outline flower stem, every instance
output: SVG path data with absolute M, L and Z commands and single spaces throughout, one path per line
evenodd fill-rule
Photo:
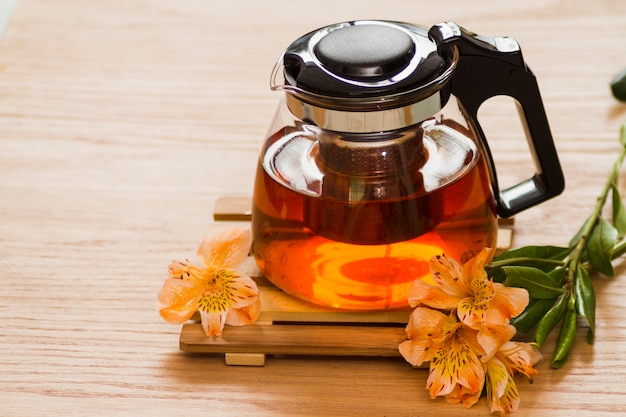
M 611 188 L 616 184 L 620 169 L 626 157 L 626 146 L 623 145 L 606 182 L 597 199 L 596 205 L 591 215 L 581 231 L 580 236 L 568 258 L 567 263 L 567 273 L 566 286 L 573 285 L 574 278 L 579 265 L 581 258 L 593 231 L 601 217 L 602 211 Z M 626 247 L 619 249 L 626 251 Z
M 565 261 L 556 259 L 550 259 L 527 257 L 517 257 L 515 258 L 509 258 L 491 262 L 488 265 L 489 268 L 499 268 L 504 266 L 526 264 L 537 265 L 554 266 L 556 267 L 565 265 Z M 626 250 L 626 246 L 624 249 Z
M 614 250 L 612 255 L 612 259 L 616 259 L 626 253 L 626 241 L 622 241 L 615 245 Z

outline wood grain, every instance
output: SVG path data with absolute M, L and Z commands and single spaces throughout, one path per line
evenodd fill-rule
M 156 311 L 156 297 L 171 259 L 193 256 L 200 240 L 213 224 L 212 211 L 220 195 L 250 195 L 259 151 L 280 96 L 268 88 L 270 71 L 283 49 L 297 37 L 320 26 L 349 19 L 370 18 L 402 20 L 428 25 L 451 19 L 482 35 L 509 35 L 518 40 L 538 80 L 567 181 L 566 190 L 560 197 L 516 216 L 513 246 L 532 244 L 566 244 L 589 213 L 618 150 L 617 136 L 626 108 L 612 99 L 607 82 L 625 66 L 626 3 L 612 0 L 566 0 L 409 2 L 362 0 L 357 3 L 322 0 L 310 3 L 281 0 L 256 1 L 150 0 L 20 0 L 0 42 L 0 370 L 0 416 L 290 416 L 489 416 L 484 400 L 471 409 L 428 398 L 425 371 L 413 369 L 398 357 L 269 357 L 264 367 L 228 367 L 219 356 L 179 352 L 180 327 L 162 322 Z M 621 416 L 626 408 L 625 264 L 618 261 L 616 278 L 594 277 L 598 299 L 596 342 L 588 346 L 581 331 L 566 369 L 552 370 L 547 359 L 541 362 L 533 385 L 518 381 L 522 402 L 517 416 Z M 529 177 L 534 169 L 516 119 L 505 105 L 485 106 L 482 116 L 503 185 Z M 552 337 L 541 350 L 548 359 L 554 346 Z M 626 195 L 623 174 L 619 189 Z
M 196 353 L 261 353 L 279 355 L 359 356 L 364 357 L 375 356 L 400 357 L 398 345 L 407 338 L 403 327 L 338 326 L 307 324 L 286 324 L 256 325 L 225 329 L 224 333 L 218 337 L 207 337 L 201 325 L 189 323 L 184 325 L 180 340 L 181 350 Z

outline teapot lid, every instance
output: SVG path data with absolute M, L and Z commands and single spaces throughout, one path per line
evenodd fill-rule
M 292 113 L 301 118 L 307 118 L 319 125 L 331 130 L 358 132 L 391 130 L 417 123 L 435 114 L 443 107 L 449 96 L 449 89 L 445 88 L 457 62 L 456 52 L 451 56 L 440 56 L 437 43 L 429 38 L 427 29 L 406 23 L 375 20 L 359 20 L 330 25 L 311 32 L 294 41 L 281 56 L 272 74 L 272 89 L 288 91 L 287 104 Z M 356 112 L 360 115 L 355 119 L 352 112 Z
M 440 76 L 446 68 L 446 61 L 438 54 L 436 43 L 430 40 L 426 29 L 398 22 L 380 21 L 352 21 L 328 26 L 305 35 L 291 44 L 284 53 L 283 60 L 285 81 L 290 85 L 308 92 L 339 97 L 378 96 L 392 94 L 414 89 Z

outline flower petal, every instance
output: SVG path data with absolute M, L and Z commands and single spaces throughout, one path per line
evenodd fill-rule
M 220 336 L 222 333 L 225 324 L 228 311 L 220 311 L 214 312 L 202 310 L 200 310 L 202 326 L 207 336 Z
M 168 273 L 170 277 L 179 279 L 184 280 L 192 279 L 203 280 L 202 271 L 203 266 L 192 263 L 188 258 L 183 261 L 173 260 L 168 266 Z
M 529 295 L 527 290 L 523 288 L 509 287 L 499 283 L 494 284 L 495 293 L 490 305 L 490 310 L 487 314 L 487 320 L 496 323 L 506 321 L 521 314 L 527 306 L 529 302 Z
M 425 362 L 431 360 L 437 349 L 431 349 L 431 344 L 428 340 L 418 339 L 416 340 L 408 340 L 399 344 L 398 348 L 400 353 L 407 362 L 414 366 L 421 366 Z
M 246 275 L 233 270 L 220 270 L 217 274 L 220 279 L 222 279 L 224 291 L 225 291 L 230 299 L 230 306 L 233 308 L 240 308 L 245 307 L 255 302 L 258 297 L 258 288 L 256 282 Z
M 459 303 L 458 310 L 458 316 L 461 321 L 469 327 L 478 328 L 485 320 L 485 315 L 489 309 L 491 304 L 490 303 L 495 294 L 494 284 L 490 280 L 486 280 L 486 275 L 483 277 L 476 278 L 471 281 L 472 296 L 464 299 Z
M 435 335 L 440 336 L 443 330 L 443 327 L 447 319 L 447 316 L 439 311 L 423 307 L 417 307 L 412 313 L 407 324 L 406 331 L 409 339 L 432 339 Z
M 473 392 L 466 387 L 461 385 L 457 384 L 453 392 L 445 396 L 448 403 L 454 404 L 458 403 L 462 403 L 464 407 L 469 408 L 477 403 L 482 393 L 482 389 L 484 384 L 484 377 L 481 381 L 481 385 L 479 389 Z
M 207 284 L 198 301 L 198 308 L 201 313 L 204 328 L 207 335 L 220 335 L 225 324 L 236 325 L 248 324 L 254 321 L 260 313 L 260 302 L 258 296 L 258 289 L 255 282 L 249 277 L 234 270 L 219 270 L 214 276 L 213 280 Z
M 484 268 L 486 264 L 490 262 L 493 257 L 495 253 L 495 249 L 489 248 L 483 248 L 477 255 L 468 261 L 464 263 L 462 269 L 462 273 L 466 276 L 468 280 L 471 280 L 479 278 L 487 281 L 487 276 L 486 272 Z
M 186 321 L 197 311 L 196 298 L 199 293 L 197 289 L 185 285 L 179 280 L 168 278 L 165 282 L 158 295 L 158 300 L 160 304 L 159 309 L 159 313 L 163 319 L 172 324 L 180 324 Z
M 456 381 L 461 385 L 468 388 L 470 392 L 474 393 L 482 388 L 482 382 L 484 379 L 484 371 L 483 366 L 473 350 L 472 350 L 462 337 L 457 336 L 452 338 L 449 360 L 451 367 L 451 371 Z
M 436 352 L 430 362 L 430 367 L 429 376 L 427 382 L 427 389 L 429 390 L 431 398 L 435 398 L 440 395 L 447 395 L 453 392 L 456 386 L 456 382 L 453 377 L 450 370 L 450 366 L 448 362 L 448 349 L 443 344 Z
M 542 359 L 542 354 L 529 343 L 509 341 L 502 346 L 497 353 L 499 357 L 504 356 L 503 362 L 507 365 L 511 374 L 515 375 L 519 373 L 523 374 L 529 378 L 539 372 L 532 367 Z
M 436 352 L 440 342 L 447 316 L 438 311 L 427 308 L 417 307 L 410 316 L 409 322 L 406 328 L 408 340 L 399 344 L 399 350 L 405 360 L 414 366 L 419 366 L 423 363 L 430 360 Z
M 198 249 L 197 254 L 199 258 L 207 267 L 211 267 L 215 269 L 230 269 L 235 268 L 241 264 L 246 258 L 250 249 L 251 241 L 251 236 L 249 230 L 234 228 L 232 229 L 226 229 L 215 235 L 205 237 Z
M 256 301 L 244 307 L 240 308 L 234 308 L 229 311 L 227 315 L 225 323 L 232 326 L 241 326 L 251 324 L 255 322 L 259 316 L 261 311 L 261 306 L 260 299 L 256 297 Z
M 201 296 L 203 281 L 197 277 L 199 276 L 198 268 L 185 262 L 174 261 L 170 264 L 169 269 L 170 276 L 165 281 L 157 297 L 159 304 L 159 314 L 167 321 L 174 324 L 180 324 L 188 320 L 197 310 L 197 299 Z
M 507 370 L 505 366 L 501 361 L 494 357 L 486 363 L 487 373 L 487 399 L 491 406 L 491 412 L 498 412 L 502 415 L 507 412 L 513 412 L 517 410 L 520 402 L 519 393 L 512 377 Z
M 478 335 L 479 331 L 463 325 L 459 327 L 458 332 L 459 337 L 463 338 L 463 339 L 474 353 L 479 357 L 486 355 L 484 349 L 478 341 Z
M 427 381 L 427 388 L 429 389 L 432 399 L 438 395 L 447 395 L 452 393 L 457 383 L 467 388 L 469 393 L 473 394 L 482 389 L 484 377 L 484 369 L 479 359 L 466 342 L 456 334 L 445 345 L 438 349 L 431 361 L 429 377 Z
M 409 304 L 413 307 L 421 305 L 425 305 L 437 309 L 450 310 L 456 308 L 461 299 L 454 295 L 451 295 L 437 286 L 433 286 L 418 279 L 414 281 L 410 290 L 408 298 Z
M 443 253 L 432 258 L 430 262 L 430 270 L 434 281 L 436 285 L 448 294 L 458 298 L 462 298 L 468 296 L 470 293 L 470 282 L 468 279 L 469 276 L 464 275 L 462 268 L 455 260 L 447 258 Z
M 507 379 L 507 384 L 503 396 L 499 398 L 499 405 L 498 409 L 503 409 L 505 413 L 512 413 L 516 411 L 519 407 L 521 401 L 517 387 L 513 378 L 509 375 Z M 492 413 L 493 411 L 493 402 L 492 404 Z
M 483 358 L 483 362 L 485 362 L 494 356 L 498 350 L 516 334 L 516 328 L 508 323 L 507 325 L 491 325 L 489 326 L 485 325 L 480 328 L 477 335 L 477 341 L 485 351 L 485 355 Z
M 198 310 L 210 313 L 227 312 L 232 306 L 230 296 L 230 292 L 225 290 L 225 284 L 219 285 L 218 279 L 212 285 L 208 285 L 201 294 L 198 300 Z
M 487 389 L 488 401 L 492 402 L 491 397 L 500 398 L 504 394 L 508 378 L 508 373 L 504 364 L 498 358 L 493 358 L 486 363 Z

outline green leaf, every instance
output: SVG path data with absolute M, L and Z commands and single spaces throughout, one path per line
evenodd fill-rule
M 515 318 L 511 319 L 510 323 L 515 326 L 518 332 L 525 333 L 529 332 L 545 315 L 553 305 L 556 299 L 533 299 L 522 313 Z
M 611 262 L 613 250 L 618 238 L 618 233 L 617 229 L 604 219 L 600 219 L 593 231 L 589 240 L 587 250 L 587 254 L 590 262 L 594 269 L 603 274 L 611 277 L 615 275 L 614 269 Z
M 549 334 L 563 317 L 566 310 L 568 296 L 565 294 L 558 298 L 556 302 L 539 321 L 535 330 L 534 341 L 540 346 L 541 346 Z
M 585 220 L 585 221 L 579 229 L 577 233 L 572 238 L 569 243 L 570 248 L 571 248 L 575 247 L 578 243 L 578 241 L 582 238 L 583 232 L 587 226 L 590 221 L 592 221 L 592 215 Z
M 617 74 L 613 80 L 611 81 L 610 86 L 613 95 L 618 101 L 626 102 L 626 69 L 625 69 L 618 74 Z
M 621 145 L 626 147 L 626 121 L 621 125 L 620 132 L 620 141 Z
M 613 224 L 616 229 L 618 233 L 618 239 L 621 239 L 626 233 L 626 209 L 623 204 L 621 198 L 618 188 L 615 183 L 612 187 L 612 214 Z
M 559 286 L 562 287 L 565 281 L 566 276 L 567 268 L 563 267 L 558 267 L 547 274 L 552 280 L 555 286 Z
M 527 289 L 530 297 L 534 299 L 554 299 L 563 293 L 563 289 L 559 286 L 555 286 L 553 279 L 544 272 L 539 269 L 534 267 L 518 266 L 505 266 L 503 268 L 506 278 L 504 285 L 511 287 L 519 287 Z
M 574 289 L 576 297 L 576 309 L 578 314 L 585 318 L 589 326 L 587 337 L 588 343 L 592 343 L 594 338 L 595 328 L 595 318 L 596 300 L 594 287 L 590 277 L 587 271 L 583 267 L 579 267 L 576 273 L 574 283 Z
M 545 259 L 562 260 L 569 252 L 571 248 L 555 246 L 526 246 L 523 247 L 506 251 L 494 258 L 494 261 L 516 258 L 526 258 Z
M 565 363 L 574 341 L 576 332 L 576 311 L 567 309 L 564 316 L 558 338 L 557 343 L 551 364 L 552 368 L 561 368 Z
M 571 249 L 567 247 L 551 246 L 526 246 L 504 252 L 493 259 L 492 263 L 509 260 L 516 261 L 515 265 L 521 265 L 532 266 L 546 272 L 552 270 L 555 266 L 548 263 L 541 263 L 541 260 L 563 260 L 569 253 Z M 505 278 L 504 271 L 499 267 L 495 268 L 488 268 L 487 272 L 490 278 L 494 279 L 495 282 L 504 282 Z

